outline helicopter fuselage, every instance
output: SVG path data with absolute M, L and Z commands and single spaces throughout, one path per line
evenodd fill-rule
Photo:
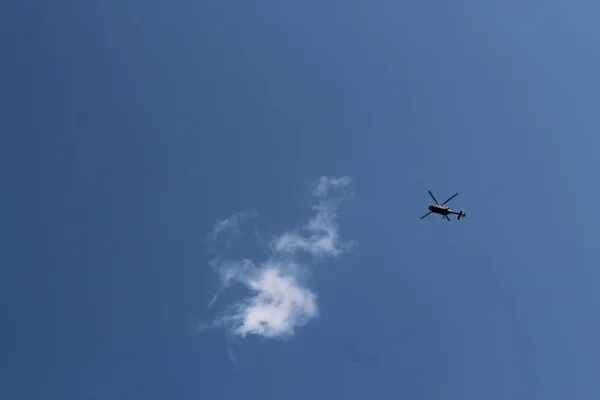
M 447 207 L 438 205 L 432 205 L 427 208 L 433 213 L 440 214 L 440 215 L 459 214 Z
M 453 210 L 444 205 L 458 195 L 458 193 L 456 193 L 449 198 L 447 200 L 440 204 L 434 196 L 430 190 L 428 192 L 432 199 L 434 200 L 435 204 L 428 206 L 429 212 L 420 218 L 422 219 L 433 213 L 441 215 L 450 222 L 448 215 L 453 214 L 458 216 L 457 220 L 461 220 L 461 217 L 466 217 L 466 214 L 462 210 L 459 212 Z

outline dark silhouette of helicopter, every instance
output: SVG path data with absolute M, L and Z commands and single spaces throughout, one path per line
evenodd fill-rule
M 458 195 L 458 193 L 456 193 L 449 198 L 444 202 L 440 205 L 430 190 L 428 190 L 429 195 L 432 197 L 435 202 L 435 204 L 428 207 L 430 211 L 420 218 L 422 219 L 426 217 L 432 213 L 438 214 L 450 221 L 448 215 L 453 214 L 458 215 L 457 220 L 460 220 L 461 217 L 466 217 L 466 213 L 464 213 L 462 209 L 458 212 L 452 210 L 448 207 L 444 205 Z

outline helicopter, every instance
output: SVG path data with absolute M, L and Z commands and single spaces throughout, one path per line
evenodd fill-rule
M 426 217 L 432 213 L 438 214 L 443 216 L 441 217 L 450 221 L 448 215 L 453 214 L 458 215 L 457 220 L 460 220 L 461 217 L 466 217 L 466 213 L 464 213 L 462 209 L 458 212 L 452 210 L 448 207 L 444 205 L 458 195 L 458 193 L 456 193 L 449 198 L 444 202 L 440 205 L 430 190 L 428 190 L 429 195 L 432 197 L 435 202 L 435 204 L 428 207 L 430 211 L 420 218 L 422 219 Z

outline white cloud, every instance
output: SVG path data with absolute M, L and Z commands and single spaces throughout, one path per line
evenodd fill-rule
M 238 228 L 239 224 L 243 222 L 252 217 L 256 216 L 256 214 L 237 213 L 220 221 L 215 224 L 212 234 L 212 240 L 217 239 L 220 234 L 224 231 L 229 230 L 234 230 L 235 232 L 239 232 Z
M 348 187 L 351 183 L 351 178 L 345 176 L 336 178 L 323 176 L 313 183 L 314 192 L 313 190 L 314 196 L 326 196 L 331 189 L 338 189 Z
M 237 305 L 235 313 L 222 320 L 232 328 L 235 334 L 243 337 L 249 334 L 253 334 L 270 338 L 288 336 L 293 334 L 297 328 L 303 326 L 311 319 L 318 315 L 316 300 L 316 295 L 308 289 L 302 286 L 294 276 L 286 273 L 285 269 L 290 266 L 274 264 L 272 266 L 261 268 L 256 277 L 245 280 L 245 284 L 252 290 L 253 296 Z
M 316 215 L 312 217 L 300 232 L 288 232 L 276 237 L 273 241 L 273 248 L 276 253 L 296 253 L 302 251 L 319 258 L 327 256 L 335 257 L 341 254 L 345 249 L 345 245 L 339 241 L 338 226 L 336 222 L 337 214 L 335 209 L 327 207 L 322 204 L 318 207 L 315 207 Z
M 337 222 L 339 199 L 328 195 L 334 189 L 345 189 L 352 181 L 347 177 L 335 178 L 323 177 L 313 183 L 313 195 L 320 199 L 313 209 L 316 213 L 297 231 L 286 232 L 273 238 L 270 243 L 271 256 L 265 261 L 257 264 L 250 260 L 230 261 L 217 257 L 211 264 L 221 278 L 222 288 L 215 296 L 209 305 L 213 305 L 221 292 L 235 283 L 241 284 L 250 291 L 250 296 L 230 306 L 214 323 L 229 330 L 234 335 L 244 337 L 251 334 L 269 338 L 283 338 L 291 336 L 300 328 L 319 315 L 316 294 L 307 287 L 305 281 L 316 261 L 321 261 L 327 257 L 339 257 L 354 243 L 341 241 Z M 218 223 L 213 232 L 215 239 L 223 229 L 240 224 L 235 216 Z M 300 259 L 301 252 L 310 255 L 312 261 L 304 262 Z

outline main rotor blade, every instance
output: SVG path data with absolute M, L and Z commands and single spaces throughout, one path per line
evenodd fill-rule
M 449 221 L 451 221 L 449 217 L 446 215 L 443 216 Z
M 456 193 L 453 195 L 443 203 L 440 205 L 444 205 L 458 195 L 458 193 Z
M 428 192 L 433 199 L 435 203 L 435 204 L 439 204 L 438 202 L 430 190 L 428 190 Z
M 421 217 L 421 219 L 425 218 L 426 217 L 433 212 L 428 212 L 428 213 Z

